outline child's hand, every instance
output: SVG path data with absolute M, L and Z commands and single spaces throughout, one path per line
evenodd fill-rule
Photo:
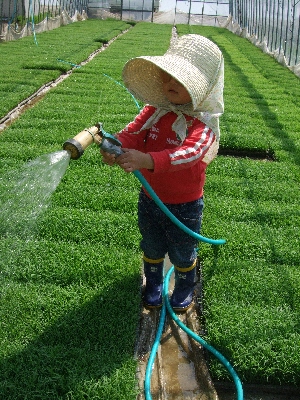
M 129 149 L 123 148 L 122 149 L 124 153 L 117 157 L 115 161 L 125 172 L 133 172 L 134 170 L 138 170 L 143 168 L 150 169 L 154 169 L 154 163 L 152 158 L 150 154 L 141 152 L 137 150 L 133 149 Z
M 102 156 L 103 160 L 104 163 L 109 165 L 111 166 L 115 164 L 116 160 L 116 156 L 113 154 L 111 154 L 107 152 L 105 152 L 101 149 L 100 148 L 100 152 Z

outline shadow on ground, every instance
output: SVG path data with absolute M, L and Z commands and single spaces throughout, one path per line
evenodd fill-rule
M 11 351 L 12 355 L 2 357 L 0 364 L 0 398 L 17 400 L 32 399 L 49 400 L 57 399 L 94 398 L 95 393 L 104 394 L 103 398 L 118 399 L 122 390 L 122 384 L 127 391 L 129 385 L 135 391 L 135 378 L 132 372 L 132 382 L 128 382 L 128 373 L 124 378 L 122 372 L 123 366 L 128 372 L 128 365 L 132 365 L 133 372 L 135 367 L 135 362 L 133 358 L 135 334 L 138 317 L 138 310 L 134 313 L 135 305 L 121 302 L 119 293 L 130 292 L 137 286 L 137 278 L 127 278 L 117 283 L 107 291 L 93 297 L 90 301 L 84 302 L 80 308 L 73 310 L 60 318 L 33 341 L 28 342 L 21 350 L 17 348 Z M 109 321 L 113 312 L 113 321 L 118 321 L 118 327 Z M 115 389 L 115 393 L 108 392 Z M 117 381 L 117 385 L 111 384 Z

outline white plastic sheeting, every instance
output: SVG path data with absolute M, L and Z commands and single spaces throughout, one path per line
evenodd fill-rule
M 245 28 L 241 28 L 239 24 L 233 21 L 232 16 L 229 16 L 227 22 L 221 26 L 225 27 L 232 32 L 251 41 L 254 45 L 260 48 L 263 52 L 268 54 L 273 57 L 281 64 L 288 68 L 300 78 L 300 62 L 296 65 L 292 66 L 289 65 L 287 60 L 284 54 L 282 49 L 277 49 L 271 52 L 267 44 L 267 40 L 260 41 L 255 35 L 250 35 Z
M 191 14 L 185 12 L 178 9 L 173 9 L 166 12 L 159 12 L 154 14 L 153 21 L 154 23 L 167 24 L 174 24 L 172 25 L 181 24 L 197 25 L 212 26 L 219 26 L 227 22 L 227 17 L 211 15 Z
M 57 28 L 61 26 L 70 24 L 77 21 L 81 21 L 87 19 L 87 15 L 84 11 L 81 15 L 77 10 L 71 18 L 66 11 L 62 11 L 60 15 L 54 18 L 46 18 L 38 24 L 34 24 L 34 26 L 30 23 L 26 24 L 24 28 L 19 32 L 15 31 L 11 25 L 5 26 L 2 34 L 1 35 L 1 40 L 5 41 L 9 41 L 16 40 L 22 38 L 26 36 L 30 36 L 33 34 L 33 30 L 37 33 L 39 33 Z

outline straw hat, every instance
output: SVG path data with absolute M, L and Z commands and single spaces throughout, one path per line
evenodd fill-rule
M 133 95 L 140 100 L 158 107 L 165 107 L 169 105 L 169 102 L 163 94 L 161 77 L 159 68 L 171 75 L 185 87 L 189 93 L 192 100 L 192 110 L 198 110 L 201 105 L 219 79 L 220 71 L 223 61 L 222 54 L 218 46 L 208 39 L 200 35 L 194 34 L 188 34 L 180 37 L 171 43 L 170 47 L 166 53 L 162 56 L 144 56 L 131 59 L 125 65 L 123 71 L 123 79 L 126 86 Z
M 156 107 L 156 111 L 142 126 L 141 130 L 148 129 L 152 126 L 164 115 L 170 111 L 176 112 L 177 117 L 171 128 L 182 143 L 185 139 L 187 132 L 187 124 L 184 114 L 197 118 L 212 130 L 216 136 L 216 140 L 207 152 L 203 161 L 208 164 L 214 159 L 218 151 L 220 135 L 219 118 L 224 110 L 223 96 L 224 78 L 224 62 L 222 54 L 217 45 L 205 37 L 195 34 L 188 34 L 180 37 L 172 42 L 167 52 L 162 56 L 144 56 L 131 59 L 125 65 L 123 69 L 123 80 L 129 91 L 137 98 Z M 185 87 L 189 93 L 192 101 L 188 104 L 178 105 L 170 103 L 163 92 L 161 69 L 171 75 Z

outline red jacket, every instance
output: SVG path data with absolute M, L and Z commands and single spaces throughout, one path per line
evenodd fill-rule
M 164 203 L 177 204 L 197 200 L 203 195 L 203 188 L 205 181 L 205 171 L 207 164 L 202 160 L 210 147 L 216 140 L 215 133 L 202 122 L 198 119 L 185 114 L 188 128 L 186 138 L 182 143 L 178 140 L 174 131 L 172 131 L 172 126 L 178 115 L 171 111 L 163 116 L 149 129 L 139 131 L 156 109 L 152 106 L 145 106 L 138 116 L 121 131 L 117 136 L 124 148 L 135 149 L 151 155 L 154 162 L 154 170 L 141 169 L 141 172 L 158 196 Z

